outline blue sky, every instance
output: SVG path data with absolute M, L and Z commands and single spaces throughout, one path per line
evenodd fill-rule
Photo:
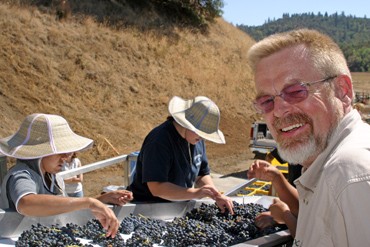
M 345 15 L 352 15 L 358 17 L 365 17 L 370 18 L 370 0 L 252 0 L 254 1 L 246 0 L 224 0 L 223 17 L 225 20 L 235 25 L 238 24 L 242 24 L 250 26 L 256 26 L 263 25 L 268 18 L 272 20 L 281 18 L 283 14 L 287 13 L 291 14 L 312 12 L 316 15 L 320 11 L 323 15 L 326 11 L 330 15 L 336 12 L 340 14 L 344 11 Z

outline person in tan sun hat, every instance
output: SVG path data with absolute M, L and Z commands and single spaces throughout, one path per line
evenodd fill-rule
M 222 211 L 226 209 L 233 214 L 233 204 L 230 198 L 223 195 L 217 190 L 210 175 L 210 170 L 206 153 L 205 140 L 211 141 L 216 143 L 225 144 L 225 139 L 223 133 L 219 130 L 220 112 L 216 104 L 208 98 L 203 96 L 198 96 L 193 99 L 186 100 L 176 96 L 169 101 L 169 111 L 170 115 L 165 122 L 153 129 L 146 137 L 143 143 L 137 159 L 136 172 L 132 183 L 129 188 L 133 191 L 135 201 L 148 202 L 158 202 L 196 199 L 206 197 L 213 198 Z
M 67 121 L 62 117 L 57 115 L 43 114 L 37 113 L 27 116 L 16 133 L 6 138 L 0 139 L 0 152 L 7 156 L 12 157 L 17 159 L 16 164 L 9 170 L 2 183 L 0 206 L 4 209 L 17 210 L 20 214 L 30 216 L 49 216 L 82 209 L 89 209 L 101 223 L 103 227 L 107 230 L 107 236 L 115 236 L 119 227 L 119 223 L 113 211 L 107 207 L 104 203 L 110 203 L 120 205 L 124 204 L 132 199 L 132 193 L 128 191 L 119 191 L 106 193 L 95 198 L 87 197 L 77 198 L 67 197 L 64 191 L 64 181 L 55 174 L 61 171 L 63 162 L 65 161 L 70 153 L 84 150 L 92 146 L 93 140 L 76 134 L 71 129 Z

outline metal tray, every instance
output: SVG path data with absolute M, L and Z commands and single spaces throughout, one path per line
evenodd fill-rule
M 69 213 L 46 217 L 31 217 L 23 216 L 15 212 L 5 211 L 0 209 L 0 247 L 10 246 L 14 246 L 18 237 L 23 231 L 31 228 L 32 224 L 36 224 L 39 223 L 45 225 L 59 224 L 64 225 L 68 223 L 73 223 L 81 225 L 85 224 L 89 220 L 93 218 L 93 216 L 89 210 L 81 210 Z M 148 217 L 165 220 L 171 220 L 175 217 L 180 217 L 192 209 L 198 207 L 203 203 L 214 203 L 214 200 L 203 199 L 205 200 L 194 200 L 183 202 L 160 203 L 140 204 L 129 204 L 122 206 L 110 206 L 120 221 L 125 217 L 131 213 L 135 215 L 141 214 Z M 264 247 L 281 245 L 290 241 L 291 237 L 288 231 L 281 231 L 276 233 L 242 243 L 234 246 L 242 246 L 246 247 L 259 246 Z M 246 197 L 232 197 L 237 203 L 255 203 L 260 204 L 267 208 L 272 202 L 273 197 L 265 196 L 248 196 Z

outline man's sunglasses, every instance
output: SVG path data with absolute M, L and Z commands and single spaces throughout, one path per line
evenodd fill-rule
M 308 97 L 309 93 L 309 87 L 315 84 L 325 82 L 333 79 L 338 76 L 331 76 L 317 81 L 311 82 L 301 82 L 290 85 L 286 87 L 282 90 L 280 94 L 272 96 L 273 95 L 265 95 L 257 98 L 253 103 L 255 108 L 258 113 L 265 114 L 271 112 L 274 108 L 274 101 L 277 96 L 281 97 L 285 101 L 290 104 L 295 104 L 300 102 L 304 100 Z

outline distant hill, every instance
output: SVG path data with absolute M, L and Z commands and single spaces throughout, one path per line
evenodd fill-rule
M 273 20 L 268 20 L 265 24 L 258 26 L 237 25 L 237 27 L 246 32 L 257 41 L 269 35 L 276 33 L 304 27 L 318 30 L 327 34 L 335 40 L 341 47 L 347 59 L 352 72 L 370 72 L 370 19 L 365 17 L 346 16 L 343 11 L 341 14 L 335 13 L 328 16 L 328 13 L 320 14 L 307 13 L 301 14 L 284 14 L 281 19 Z

